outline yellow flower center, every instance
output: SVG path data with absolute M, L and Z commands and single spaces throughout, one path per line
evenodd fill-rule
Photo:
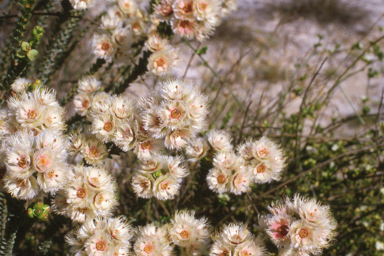
M 187 239 L 189 236 L 189 232 L 187 230 L 183 230 L 180 234 L 181 238 L 183 239 Z
M 145 150 L 148 149 L 150 149 L 151 145 L 150 146 L 150 142 L 146 141 L 148 142 L 145 142 L 141 144 L 141 148 Z
M 144 250 L 144 252 L 148 254 L 152 252 L 153 250 L 153 246 L 151 245 L 145 245 Z
M 38 116 L 37 115 L 36 111 L 32 110 L 28 110 L 27 117 L 30 119 L 34 119 Z
M 104 129 L 104 130 L 108 132 L 112 131 L 113 127 L 112 123 L 111 122 L 107 122 L 106 124 L 105 122 Z
M 181 111 L 177 110 L 179 109 L 175 109 L 171 111 L 171 117 L 175 119 L 178 119 L 181 115 Z
M 91 150 L 90 148 L 90 156 L 94 158 L 98 157 L 98 150 L 96 148 L 92 148 Z
M 169 185 L 168 182 L 162 182 L 160 186 L 161 189 L 164 190 L 168 189 Z
M 22 168 L 26 168 L 29 164 L 29 161 L 25 158 L 24 157 L 22 158 L 18 161 L 18 166 Z
M 101 49 L 104 51 L 105 51 L 109 50 L 110 46 L 110 44 L 105 42 L 106 43 L 102 43 Z
M 307 230 L 303 229 L 302 228 L 299 232 L 299 236 L 302 238 L 306 238 L 308 236 L 309 232 Z
M 263 173 L 267 170 L 266 169 L 265 165 L 261 164 L 257 166 L 256 169 L 257 173 Z
M 217 182 L 220 184 L 224 184 L 226 182 L 226 178 L 224 174 L 222 174 L 217 177 Z
M 86 195 L 86 191 L 82 188 L 83 189 L 79 189 L 77 192 L 77 197 L 82 198 L 84 198 Z
M 104 242 L 100 241 L 96 243 L 96 249 L 99 251 L 104 251 L 106 248 L 106 246 Z

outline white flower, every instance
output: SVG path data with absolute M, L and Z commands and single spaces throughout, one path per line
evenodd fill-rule
M 115 53 L 116 52 L 116 48 L 110 35 L 104 34 L 94 34 L 94 36 L 92 40 L 92 46 L 94 50 L 94 54 L 100 58 L 108 59 L 112 57 Z
M 233 170 L 239 167 L 239 165 L 240 165 L 244 164 L 238 156 L 237 156 L 232 152 L 220 152 L 216 154 L 213 159 L 213 165 L 218 168 L 226 172 L 232 171 Z
M 26 91 L 28 84 L 32 82 L 31 81 L 27 79 L 23 78 L 17 78 L 11 86 L 12 90 L 16 93 L 21 93 L 25 91 Z
M 79 93 L 74 96 L 74 100 L 75 110 L 80 114 L 78 115 L 84 116 L 88 113 L 87 112 L 91 105 L 91 100 L 89 96 L 85 93 Z
M 25 127 L 30 128 L 34 128 L 42 124 L 44 120 L 43 117 L 44 117 L 45 107 L 43 106 L 37 101 L 33 98 L 27 98 L 21 97 L 21 99 L 19 100 L 14 100 L 19 102 L 17 108 L 14 109 L 17 122 L 22 126 Z M 9 102 L 10 107 L 12 108 L 12 103 L 10 104 Z
M 253 238 L 253 236 L 248 230 L 246 226 L 242 223 L 231 223 L 228 225 L 224 226 L 220 235 L 223 241 L 228 245 L 233 248 L 237 245 L 249 241 Z
M 189 157 L 188 161 L 194 162 L 198 161 L 206 155 L 208 151 L 209 147 L 208 143 L 207 143 L 206 139 L 202 138 L 193 138 L 195 139 L 191 139 L 187 147 L 186 148 L 186 152 Z
M 253 159 L 254 157 L 252 152 L 253 148 L 253 142 L 254 141 L 250 140 L 244 143 L 240 144 L 237 148 L 238 153 L 244 160 L 249 161 Z
M 194 211 L 181 211 L 176 213 L 174 218 L 171 221 L 171 227 L 169 230 L 170 236 L 173 242 L 181 247 L 195 246 L 199 244 L 203 245 L 208 243 L 209 241 L 211 231 L 210 227 L 205 218 L 197 219 L 194 217 L 195 213 Z
M 134 252 L 139 256 L 155 256 L 160 255 L 163 250 L 165 246 L 158 240 L 154 238 L 150 237 L 140 236 L 135 243 L 134 248 Z
M 145 176 L 140 174 L 136 174 L 132 179 L 132 186 L 134 191 L 138 197 L 147 198 L 149 198 L 153 196 L 152 187 L 152 185 L 154 181 L 152 177 L 153 176 Z
M 135 0 L 118 0 L 118 5 L 123 12 L 129 16 L 134 16 L 138 8 L 137 4 Z
M 317 229 L 310 225 L 307 221 L 303 220 L 299 220 L 292 223 L 291 228 L 291 242 L 293 247 L 304 251 L 310 253 L 318 254 L 323 246 L 323 241 L 324 240 L 320 239 L 321 235 L 321 231 Z
M 187 115 L 188 115 L 186 107 L 184 103 L 180 101 L 164 101 L 162 104 L 162 112 L 163 112 L 166 119 L 165 120 L 165 125 L 172 129 L 175 129 L 184 127 L 187 123 Z
M 182 20 L 186 20 L 193 21 L 197 18 L 194 17 L 194 1 L 192 0 L 176 0 L 173 5 L 173 9 L 175 17 Z
M 94 117 L 94 119 L 92 123 L 92 132 L 94 135 L 95 133 L 98 138 L 104 142 L 108 142 L 112 140 L 116 129 L 115 120 L 113 116 L 108 114 L 101 114 L 103 115 L 98 115 Z
M 67 178 L 68 166 L 61 164 L 57 164 L 57 163 L 48 170 L 42 173 L 38 173 L 37 176 L 37 182 L 44 192 L 51 192 L 53 193 L 57 191 L 62 188 L 67 182 Z
M 111 109 L 112 103 L 111 96 L 104 92 L 97 92 L 92 99 L 91 108 L 91 114 L 95 115 L 100 114 L 113 114 L 111 113 Z
M 114 135 L 114 140 L 113 140 L 116 145 L 125 152 L 129 151 L 130 150 L 135 147 L 136 140 L 135 136 L 134 131 L 132 128 L 132 124 L 130 120 L 126 119 L 124 120 L 118 120 L 116 124 L 116 131 Z
M 160 200 L 163 200 L 174 199 L 175 195 L 179 192 L 179 189 L 180 185 L 177 179 L 173 178 L 170 174 L 165 174 L 156 179 L 154 183 L 153 189 L 153 193 L 156 198 Z
M 134 116 L 134 108 L 133 104 L 135 104 L 125 96 L 121 95 L 117 96 L 112 97 L 112 107 L 111 105 L 112 111 L 116 117 L 117 118 L 121 119 L 130 118 Z
M 38 87 L 33 91 L 33 95 L 34 99 L 42 105 L 46 105 L 59 107 L 59 105 L 56 99 L 56 92 L 52 89 L 42 87 Z
M 80 133 L 70 134 L 70 143 L 68 148 L 67 149 L 69 152 L 75 154 L 81 152 L 84 146 L 85 142 L 86 139 L 84 134 Z
M 33 162 L 35 170 L 41 173 L 45 172 L 51 169 L 56 163 L 56 156 L 54 152 L 52 150 L 45 148 L 42 149 L 38 150 L 34 153 L 33 158 Z
M 24 179 L 30 177 L 35 171 L 32 164 L 33 152 L 32 144 L 33 142 L 33 134 L 30 132 L 24 131 L 26 132 L 18 132 L 13 135 L 9 136 L 5 143 L 5 160 L 4 162 L 8 171 L 8 174 L 16 178 Z
M 165 113 L 158 110 L 158 108 L 154 107 L 155 108 L 151 108 L 146 111 L 145 112 L 143 119 L 144 123 L 144 128 L 150 132 L 153 137 L 159 139 L 165 136 L 167 132 L 167 129 L 165 125 L 165 119 L 166 121 Z
M 111 239 L 110 235 L 108 234 L 104 231 L 100 230 L 101 231 L 96 231 L 94 235 L 88 239 L 86 243 L 85 244 L 85 250 L 88 254 L 89 255 L 93 256 L 110 255 L 111 252 L 113 248 L 113 242 Z
M 172 28 L 174 33 L 179 35 L 188 39 L 191 39 L 195 36 L 195 32 L 197 24 L 195 21 L 184 20 L 178 19 L 173 19 L 171 22 Z
M 169 156 L 162 159 L 166 159 L 166 163 L 168 166 L 169 172 L 174 178 L 179 179 L 183 178 L 189 175 L 188 170 L 184 167 L 182 163 L 184 160 L 182 156 L 172 157 L 173 156 Z
M 193 93 L 194 87 L 190 84 L 188 84 L 181 80 L 171 80 L 161 84 L 160 92 L 162 97 L 171 101 L 175 100 L 182 101 L 186 103 Z
M 159 51 L 163 49 L 167 46 L 168 42 L 169 41 L 165 38 L 162 38 L 161 36 L 156 33 L 151 33 L 146 43 L 145 44 L 150 51 L 154 52 Z
M 186 128 L 184 129 L 177 129 L 168 134 L 165 139 L 165 146 L 169 149 L 174 149 L 179 150 L 185 147 L 188 143 L 193 135 L 192 134 L 190 129 Z
M 126 218 L 122 216 L 118 216 L 120 217 L 109 219 L 108 224 L 108 228 L 112 237 L 120 242 L 121 242 L 129 246 L 129 240 L 131 240 L 133 236 L 132 233 L 133 231 L 131 226 L 128 222 Z
M 98 164 L 106 159 L 108 155 L 107 148 L 101 141 L 95 138 L 88 138 L 86 141 L 82 151 L 84 159 L 88 164 L 92 164 L 93 165 Z
M 82 10 L 92 7 L 96 1 L 94 0 L 70 0 L 70 2 L 72 5 L 74 9 Z
M 220 5 L 220 1 L 212 0 L 194 0 L 194 13 L 198 20 L 203 21 L 209 21 L 218 14 L 219 9 L 222 8 L 218 5 Z
M 113 6 L 108 9 L 106 14 L 101 17 L 101 29 L 108 30 L 113 30 L 117 28 L 120 28 L 123 24 L 123 14 L 119 8 L 117 7 L 119 6 Z
M 160 0 L 159 3 L 154 5 L 154 9 L 156 14 L 158 14 L 160 19 L 166 19 L 172 16 L 173 14 L 173 9 L 172 5 L 174 1 L 175 0 Z
M 209 172 L 207 176 L 207 181 L 208 185 L 211 190 L 220 194 L 227 192 L 229 189 L 229 182 L 231 175 L 217 168 L 214 168 L 209 170 Z
M 97 80 L 94 76 L 84 76 L 86 77 L 82 77 L 78 82 L 78 89 L 77 89 L 79 93 L 83 93 L 90 94 L 99 90 L 100 90 L 101 84 L 101 82 Z
M 154 156 L 155 155 L 157 155 L 163 147 L 162 141 L 161 140 L 151 139 L 152 140 L 148 140 L 141 142 L 137 143 L 134 150 L 135 154 L 137 155 L 139 159 L 147 159 Z
M 211 130 L 208 134 L 208 140 L 211 145 L 214 149 L 218 151 L 227 152 L 232 150 L 232 146 L 230 142 L 231 140 L 230 136 L 225 132 L 220 130 Z
M 178 58 L 178 54 L 175 50 L 175 49 L 170 46 L 167 46 L 162 49 L 151 54 L 151 55 L 148 60 L 148 70 L 149 70 L 156 75 L 162 76 L 172 71 L 172 70 L 177 64 Z
M 129 27 L 120 27 L 122 28 L 118 28 L 113 31 L 113 38 L 115 43 L 120 47 L 126 50 L 129 50 L 133 41 L 131 29 L 130 31 Z
M 266 255 L 264 247 L 257 243 L 257 242 L 250 240 L 238 245 L 235 249 L 234 252 L 234 256 L 253 255 L 261 256 Z
M 11 196 L 16 198 L 19 199 L 31 199 L 35 197 L 38 191 L 38 185 L 36 180 L 35 177 L 31 176 L 28 178 L 24 179 L 14 178 L 10 176 L 6 176 L 3 178 L 4 184 L 4 186 L 11 195 Z
M 251 177 L 250 173 L 247 168 L 243 166 L 243 167 L 238 168 L 234 174 L 232 176 L 230 182 L 230 191 L 235 194 L 239 195 L 250 190 Z
M 48 128 L 59 130 L 65 130 L 64 117 L 64 110 L 62 107 L 58 106 L 47 106 L 45 110 L 44 121 L 44 125 Z

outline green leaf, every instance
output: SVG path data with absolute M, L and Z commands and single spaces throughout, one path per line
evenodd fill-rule
M 28 59 L 32 61 L 32 59 L 33 61 L 35 57 L 38 53 L 38 51 L 34 49 L 33 49 L 31 50 L 27 53 L 27 55 Z
M 22 42 L 21 46 L 22 50 L 27 51 L 31 50 L 30 49 L 30 46 L 28 42 Z
M 196 50 L 196 54 L 200 55 L 204 55 L 207 51 L 208 47 L 206 46 L 201 47 L 200 49 Z
M 16 56 L 19 58 L 24 58 L 25 57 L 25 53 L 21 51 L 17 51 Z

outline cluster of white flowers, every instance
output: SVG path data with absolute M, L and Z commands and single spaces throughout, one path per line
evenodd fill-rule
M 161 20 L 170 20 L 174 33 L 186 38 L 191 39 L 195 37 L 200 41 L 202 41 L 211 35 L 216 27 L 221 23 L 222 18 L 228 15 L 229 11 L 237 9 L 236 1 L 232 0 L 160 0 L 154 7 L 156 13 Z
M 197 133 L 205 131 L 206 127 L 206 119 L 208 112 L 208 105 L 207 97 L 198 92 L 197 88 L 180 80 L 173 80 L 162 84 L 158 93 L 152 93 L 142 100 L 143 116 L 144 127 L 153 138 L 159 139 L 165 137 L 165 146 L 169 149 L 175 149 L 179 150 L 185 147 L 191 139 L 196 137 Z
M 159 23 L 159 20 L 145 10 L 139 10 L 139 3 L 135 0 L 118 0 L 108 7 L 106 13 L 102 17 L 100 30 L 94 36 L 92 42 L 95 55 L 101 58 L 109 59 L 113 58 L 114 62 L 126 62 L 131 60 L 132 46 L 143 40 L 147 40 L 145 44 L 148 50 L 153 52 L 148 60 L 148 70 L 157 75 L 165 75 L 172 71 L 178 61 L 178 51 L 170 45 L 167 39 L 161 37 L 156 31 Z
M 173 243 L 181 248 L 184 255 L 192 255 L 197 256 L 205 254 L 205 253 L 210 242 L 211 228 L 206 218 L 195 219 L 195 211 L 181 211 L 176 213 L 174 217 L 171 221 L 169 228 L 169 234 L 171 239 Z
M 101 26 L 99 31 L 95 33 L 92 42 L 94 54 L 100 58 L 109 59 L 119 62 L 126 62 L 132 60 L 132 46 L 136 45 L 141 41 L 146 40 L 146 46 L 152 53 L 148 60 L 148 70 L 154 74 L 159 76 L 168 74 L 178 64 L 178 50 L 171 46 L 168 39 L 164 38 L 158 33 L 157 28 L 161 20 L 170 20 L 174 32 L 184 37 L 189 38 L 196 37 L 200 42 L 213 33 L 215 27 L 219 25 L 222 18 L 228 14 L 230 10 L 236 10 L 236 4 L 234 0 L 162 0 L 151 6 L 155 9 L 155 14 L 151 14 L 146 10 L 139 8 L 140 2 L 136 0 L 117 0 L 107 7 L 105 14 L 101 17 Z
M 263 226 L 273 242 L 279 247 L 280 255 L 285 256 L 303 256 L 316 255 L 320 254 L 323 249 L 328 247 L 335 234 L 336 222 L 331 215 L 329 206 L 323 206 L 314 199 L 309 199 L 303 198 L 299 195 L 295 195 L 292 202 L 288 197 L 284 202 L 280 202 L 273 204 L 269 207 L 270 214 L 261 217 L 260 225 Z
M 274 180 L 279 180 L 285 164 L 285 159 L 281 150 L 276 144 L 264 137 L 257 141 L 248 141 L 241 145 L 237 149 L 237 154 L 234 153 L 231 143 L 231 139 L 229 135 L 223 131 L 211 130 L 208 135 L 208 140 L 212 147 L 216 152 L 213 159 L 213 167 L 209 172 L 207 176 L 207 181 L 211 190 L 220 194 L 224 193 L 229 191 L 237 195 L 250 190 L 250 186 L 252 182 L 257 183 L 265 183 Z
M 7 108 L 0 110 L 0 161 L 5 164 L 6 170 L 5 177 L 3 178 L 4 186 L 11 195 L 19 199 L 30 199 L 36 196 L 40 188 L 45 192 L 54 193 L 65 185 L 66 181 L 66 177 L 65 173 L 67 168 L 66 159 L 67 155 L 66 148 L 68 143 L 63 134 L 65 127 L 63 118 L 64 110 L 56 100 L 56 95 L 54 91 L 38 86 L 31 92 L 26 92 L 26 90 L 31 83 L 28 79 L 19 78 L 11 85 L 14 95 L 7 101 Z
M 115 193 L 116 189 L 116 183 L 112 177 L 104 169 L 92 167 L 84 167 L 81 165 L 73 167 L 72 171 L 67 173 L 69 182 L 66 185 L 64 189 L 58 192 L 55 198 L 52 202 L 54 211 L 59 214 L 65 215 L 78 222 L 83 222 L 87 220 L 92 219 L 98 216 L 107 217 L 111 216 L 112 212 L 117 204 L 118 204 Z
M 174 255 L 172 251 L 173 251 L 173 246 L 172 246 L 168 231 L 168 226 L 166 225 L 159 227 L 155 223 L 150 223 L 143 227 L 139 227 L 137 230 L 137 238 L 134 244 L 133 248 L 135 255 L 140 256 L 153 256 L 157 255 L 162 256 L 170 256 Z
M 138 229 L 137 239 L 134 245 L 134 252 L 139 256 L 149 256 L 154 255 L 169 256 L 174 255 L 173 250 L 174 246 L 176 245 L 180 247 L 181 255 L 192 256 L 197 256 L 204 255 L 207 250 L 210 240 L 211 229 L 206 218 L 196 219 L 195 216 L 195 212 L 191 211 L 181 211 L 176 214 L 169 224 L 159 227 L 152 223 Z
M 146 198 L 155 197 L 160 200 L 165 200 L 172 199 L 178 194 L 182 178 L 186 177 L 189 174 L 186 168 L 182 166 L 183 158 L 179 157 L 165 156 L 160 155 L 150 159 L 142 161 L 141 167 L 132 179 L 132 184 L 134 192 L 136 193 L 138 197 Z
M 129 253 L 131 245 L 129 244 L 132 237 L 133 230 L 124 217 L 121 216 L 116 218 L 103 218 L 99 217 L 94 219 L 88 219 L 80 228 L 69 233 L 66 237 L 66 241 L 71 247 L 71 252 L 76 256 L 82 256 L 86 255 L 95 256 L 105 256 L 109 255 L 124 256 L 130 255 Z
M 163 148 L 180 150 L 188 145 L 198 134 L 206 129 L 206 117 L 208 113 L 208 105 L 206 96 L 202 95 L 195 87 L 180 80 L 173 80 L 163 83 L 157 92 L 151 92 L 138 103 L 136 103 L 124 95 L 112 96 L 104 92 L 97 92 L 100 88 L 100 83 L 92 77 L 86 77 L 79 81 L 78 93 L 74 100 L 76 109 L 80 115 L 85 115 L 88 121 L 92 123 L 89 134 L 83 133 L 72 134 L 71 143 L 68 149 L 70 152 L 77 153 L 81 152 L 86 162 L 93 165 L 99 165 L 108 155 L 108 150 L 104 143 L 111 142 L 125 152 L 132 150 L 142 162 L 141 168 L 133 179 L 134 190 L 139 197 L 148 198 L 154 196 L 161 200 L 172 199 L 178 193 L 182 178 L 188 175 L 188 171 L 182 166 L 183 158 L 162 156 L 161 152 Z
M 231 223 L 231 224 L 224 226 L 219 234 L 216 235 L 214 239 L 214 243 L 210 251 L 210 256 L 234 255 L 239 256 L 247 255 L 258 256 L 268 255 L 263 244 L 263 241 L 261 237 L 255 237 L 252 233 L 248 231 L 247 227 L 241 223 Z
M 96 4 L 99 1 L 97 0 L 69 0 L 72 5 L 74 9 L 79 10 L 84 10 L 89 8 Z
M 95 33 L 92 42 L 95 55 L 101 58 L 109 59 L 112 58 L 116 61 L 120 62 L 129 60 L 129 56 L 132 50 L 131 46 L 144 38 L 148 34 L 148 30 L 156 28 L 151 22 L 146 12 L 139 10 L 138 2 L 135 0 L 116 0 L 118 1 L 113 1 L 108 5 L 105 13 L 101 18 L 101 25 L 99 31 Z

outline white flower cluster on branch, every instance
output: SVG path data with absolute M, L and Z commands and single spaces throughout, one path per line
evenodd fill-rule
M 94 219 L 87 220 L 81 227 L 70 232 L 66 237 L 66 241 L 71 247 L 71 252 L 76 256 L 82 256 L 86 255 L 93 256 L 106 256 L 108 255 L 125 256 L 129 255 L 131 245 L 130 242 L 134 231 L 123 216 L 115 218 L 103 218 L 99 217 Z
M 36 86 L 25 79 L 19 78 L 12 84 L 12 88 L 14 95 L 7 102 L 8 108 L 0 111 L 1 120 L 0 123 L 0 161 L 5 164 L 6 170 L 5 177 L 3 178 L 4 186 L 11 195 L 19 199 L 30 199 L 36 196 L 40 189 L 46 192 L 54 193 L 63 187 L 67 181 L 65 173 L 68 167 L 66 161 L 67 153 L 66 149 L 68 143 L 66 138 L 63 133 L 65 126 L 63 118 L 64 110 L 56 100 L 56 95 L 54 91 L 46 89 L 39 85 L 31 92 L 26 91 L 28 87 Z
M 303 256 L 316 255 L 320 254 L 323 249 L 328 247 L 335 235 L 336 221 L 331 215 L 329 206 L 323 206 L 315 199 L 308 199 L 296 194 L 291 201 L 288 197 L 282 202 L 278 202 L 267 208 L 272 213 L 265 216 L 260 216 L 260 225 L 264 227 L 271 240 L 279 247 L 279 255 L 286 256 Z
M 189 39 L 195 38 L 202 41 L 212 35 L 215 28 L 220 24 L 222 19 L 232 10 L 237 10 L 236 1 L 232 0 L 160 0 L 158 4 L 155 4 L 154 9 L 160 20 L 170 20 L 174 33 Z
M 115 193 L 116 189 L 116 183 L 111 175 L 107 173 L 107 171 L 101 168 L 89 167 L 84 167 L 81 165 L 73 167 L 72 171 L 67 173 L 68 177 L 68 182 L 63 190 L 59 192 L 52 202 L 54 211 L 59 214 L 65 215 L 78 222 L 83 222 L 86 220 L 95 218 L 96 216 L 109 217 L 111 216 L 113 211 L 118 204 Z
M 231 143 L 231 139 L 229 135 L 223 131 L 211 130 L 208 134 L 208 141 L 216 153 L 213 158 L 213 167 L 209 172 L 207 176 L 207 181 L 211 190 L 220 194 L 224 193 L 229 191 L 237 195 L 250 191 L 250 186 L 254 183 L 264 183 L 281 179 L 281 174 L 285 166 L 285 159 L 279 146 L 263 136 L 260 140 L 254 141 L 248 141 L 240 145 L 237 149 L 237 155 L 233 150 Z
M 247 226 L 242 223 L 230 223 L 222 228 L 220 233 L 216 234 L 214 238 L 214 243 L 210 251 L 210 256 L 232 255 L 241 256 L 245 255 L 260 256 L 268 255 L 263 244 L 263 240 L 260 236 L 256 238 L 247 228 Z

